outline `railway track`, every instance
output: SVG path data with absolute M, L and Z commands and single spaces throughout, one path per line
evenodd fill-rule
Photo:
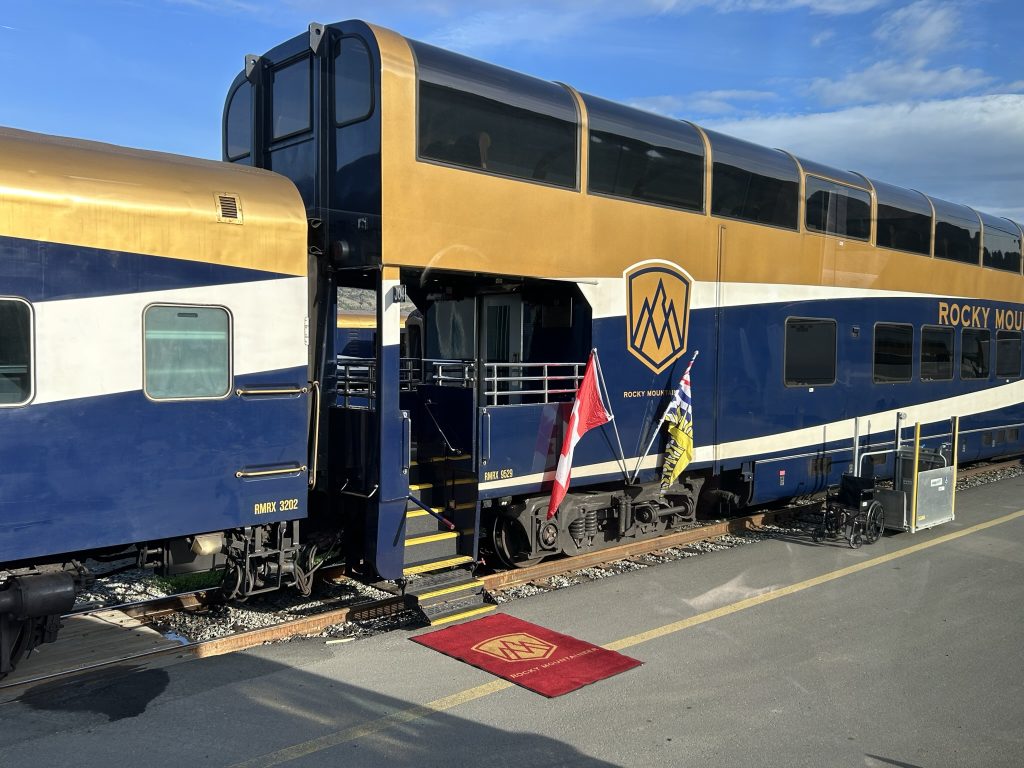
M 330 627 L 349 622 L 362 622 L 394 616 L 414 609 L 413 600 L 402 596 L 389 597 L 331 608 L 309 615 L 258 628 L 243 630 L 209 640 L 172 642 L 163 647 L 125 654 L 27 677 L 21 676 L 0 684 L 0 702 L 14 698 L 37 686 L 71 680 L 85 674 L 123 667 L 136 667 L 168 658 L 204 658 L 240 651 L 270 642 L 321 634 Z M 557 576 L 564 576 L 583 569 L 597 567 L 725 536 L 754 532 L 775 521 L 798 516 L 820 504 L 820 498 L 800 504 L 692 527 L 656 538 L 622 544 L 574 557 L 547 561 L 529 567 L 481 575 L 486 592 L 493 595 L 514 587 L 531 584 L 545 588 L 539 582 Z M 143 623 L 151 623 L 175 612 L 201 610 L 215 604 L 219 598 L 217 589 L 184 593 L 142 601 L 77 610 L 64 618 L 84 616 L 103 611 L 115 611 Z M 957 477 L 962 481 L 1022 466 L 1024 459 L 1015 458 L 1007 461 L 972 466 L 960 470 Z M 324 569 L 323 578 L 331 580 L 342 578 L 342 569 Z

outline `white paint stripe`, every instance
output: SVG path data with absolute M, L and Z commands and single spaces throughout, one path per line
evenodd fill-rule
M 33 403 L 37 404 L 141 390 L 143 385 L 143 312 L 148 305 L 163 303 L 225 306 L 232 313 L 233 369 L 235 375 L 307 366 L 308 356 L 304 330 L 306 311 L 306 277 L 295 277 L 253 282 L 35 303 L 36 327 L 36 368 L 37 390 Z
M 1024 381 L 1016 381 L 1005 385 L 921 404 L 900 407 L 899 411 L 907 414 L 906 426 L 912 426 L 915 422 L 932 423 L 944 421 L 954 416 L 962 417 L 1009 407 L 1024 402 Z M 853 418 L 817 426 L 722 444 L 718 445 L 718 459 L 723 460 L 803 449 L 836 441 L 850 440 L 852 444 L 854 422 Z M 479 490 L 492 490 L 523 485 L 534 485 L 553 479 L 555 472 L 549 471 L 506 479 L 481 483 Z M 860 417 L 860 434 L 867 435 L 868 421 L 874 433 L 894 429 L 897 410 L 887 410 Z M 621 470 L 617 460 L 573 467 L 573 478 L 580 478 L 611 474 Z M 715 445 L 703 445 L 696 448 L 694 462 L 712 462 L 715 458 Z M 655 454 L 647 457 L 641 465 L 642 470 L 660 466 L 662 454 Z M 627 458 L 627 466 L 634 466 L 638 457 Z M 698 435 L 701 426 L 698 420 L 696 427 Z
M 940 295 L 890 290 L 787 284 L 771 284 L 695 281 L 692 287 L 691 310 L 713 308 L 718 300 L 723 307 L 753 306 L 776 303 L 838 299 L 883 298 L 939 298 Z M 593 319 L 625 316 L 627 309 L 627 298 L 624 278 L 580 278 L 579 288 L 591 305 Z M 941 298 L 958 298 L 944 294 Z M 720 291 L 720 297 L 716 297 L 716 291 Z

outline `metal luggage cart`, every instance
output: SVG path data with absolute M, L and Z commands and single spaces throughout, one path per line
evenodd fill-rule
M 839 485 L 830 487 L 822 506 L 820 523 L 811 536 L 815 542 L 845 537 L 851 548 L 859 548 L 865 541 L 871 545 L 881 536 L 885 526 L 883 505 L 875 499 L 874 479 L 844 473 Z

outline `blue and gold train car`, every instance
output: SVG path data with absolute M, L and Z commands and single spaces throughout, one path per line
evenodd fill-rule
M 289 180 L 254 169 L 4 129 L 0 131 L 0 581 L 1 663 L 6 666 L 45 634 L 45 616 L 67 610 L 83 558 L 132 555 L 169 573 L 211 567 L 233 567 L 240 594 L 290 580 L 277 563 L 296 543 L 295 521 L 306 516 L 308 451 L 307 224 L 299 196 Z
M 329 334 L 323 333 L 324 433 L 348 435 L 322 443 L 319 488 L 346 490 L 328 503 L 346 511 L 368 571 L 390 579 L 479 559 L 482 546 L 507 562 L 522 563 L 558 551 L 573 553 L 622 538 L 652 535 L 691 516 L 700 503 L 743 505 L 819 491 L 851 468 L 855 446 L 877 473 L 891 471 L 898 413 L 921 424 L 932 447 L 950 441 L 950 418 L 962 417 L 961 460 L 1021 451 L 1024 416 L 1020 347 L 1024 301 L 1020 227 L 1012 221 L 619 104 L 419 43 L 373 25 L 353 21 L 319 26 L 259 56 L 250 56 L 228 95 L 224 116 L 225 160 L 270 168 L 295 180 L 315 227 L 314 247 L 330 286 L 370 287 L 378 293 L 372 400 L 353 409 Z M 609 427 L 586 436 L 576 449 L 572 486 L 555 519 L 546 520 L 547 502 L 573 393 L 591 348 L 597 348 L 623 450 Z M 678 483 L 663 494 L 658 483 L 665 447 L 663 438 L 645 455 L 663 408 L 695 350 L 701 353 L 691 375 L 697 455 Z M 399 304 L 409 298 L 423 315 L 423 350 L 420 359 L 403 360 L 399 352 Z M 318 328 L 333 324 L 330 308 L 318 314 Z

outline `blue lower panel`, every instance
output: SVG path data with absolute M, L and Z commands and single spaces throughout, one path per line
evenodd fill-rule
M 307 398 L 303 395 L 263 398 L 230 396 L 222 401 L 152 402 L 141 391 L 108 396 L 0 410 L 0 563 L 302 517 L 306 515 L 307 474 L 302 471 L 264 478 L 238 479 L 236 471 L 257 471 L 307 463 Z M 307 375 L 303 368 L 237 378 L 234 385 L 244 388 L 302 386 Z

